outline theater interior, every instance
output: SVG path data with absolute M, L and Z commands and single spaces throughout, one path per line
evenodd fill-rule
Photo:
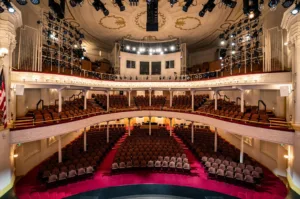
M 300 199 L 300 74 L 300 0 L 85 0 L 0 0 L 0 198 L 7 199 L 206 199 Z

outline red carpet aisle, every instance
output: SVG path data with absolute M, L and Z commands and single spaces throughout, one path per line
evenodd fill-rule
M 35 179 L 37 168 L 24 177 L 17 185 L 16 191 L 17 195 L 20 199 L 57 199 L 80 193 L 105 187 L 135 184 L 149 184 L 153 183 L 158 184 L 167 184 L 183 186 L 187 186 L 219 192 L 241 198 L 250 199 L 280 199 L 285 198 L 287 194 L 287 190 L 284 184 L 275 176 L 270 171 L 266 171 L 265 174 L 267 179 L 263 182 L 263 186 L 259 189 L 264 191 L 258 192 L 234 185 L 207 179 L 204 169 L 189 150 L 185 149 L 185 151 L 191 164 L 192 172 L 192 176 L 186 175 L 142 172 L 126 174 L 121 174 L 110 176 L 111 165 L 115 156 L 116 150 L 126 136 L 123 136 L 113 149 L 107 155 L 95 174 L 94 178 L 89 180 L 81 181 L 52 189 L 47 192 L 38 192 L 30 193 L 31 189 L 38 184 Z M 186 148 L 179 138 L 175 137 L 178 142 L 179 142 Z

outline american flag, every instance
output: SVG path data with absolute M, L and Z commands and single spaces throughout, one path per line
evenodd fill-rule
M 1 88 L 0 93 L 0 110 L 2 114 L 2 122 L 4 126 L 5 129 L 7 126 L 7 114 L 6 99 L 5 82 L 3 67 L 1 71 L 0 82 L 0 87 L 1 85 L 0 90 Z

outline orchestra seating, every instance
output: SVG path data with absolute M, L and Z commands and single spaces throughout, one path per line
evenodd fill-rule
M 156 129 L 152 129 L 151 136 L 149 134 L 149 129 L 142 129 L 138 126 L 135 126 L 130 136 L 127 137 L 124 142 L 120 147 L 117 152 L 112 165 L 112 172 L 133 171 L 144 169 L 151 171 L 168 172 L 189 172 L 190 166 L 187 157 L 183 152 L 183 150 L 179 143 L 177 143 L 173 136 L 170 136 L 168 131 L 163 127 Z
M 182 126 L 176 126 L 174 130 L 175 134 L 182 139 L 185 144 L 189 147 L 194 154 L 202 163 L 207 173 L 209 178 L 224 181 L 238 185 L 244 185 L 253 188 L 260 184 L 264 177 L 263 170 L 260 164 L 246 154 L 244 152 L 244 163 L 239 163 L 240 155 L 240 151 L 228 142 L 219 136 L 217 138 L 217 152 L 214 151 L 214 133 L 208 128 L 194 128 L 194 143 L 191 142 L 191 127 L 185 128 Z
M 58 154 L 56 153 L 49 158 L 43 162 L 39 169 L 38 178 L 41 182 L 46 184 L 49 187 L 60 185 L 76 181 L 77 180 L 83 179 L 92 175 L 105 156 L 111 149 L 121 136 L 125 134 L 125 127 L 119 126 L 110 127 L 109 143 L 107 143 L 106 139 L 106 128 L 99 128 L 99 126 L 95 126 L 90 129 L 87 133 L 87 150 L 88 151 L 84 152 L 83 139 L 83 134 L 62 149 L 62 162 L 58 164 Z

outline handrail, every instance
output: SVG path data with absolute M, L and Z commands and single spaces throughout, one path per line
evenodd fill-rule
M 70 102 L 73 97 L 75 100 L 75 94 L 73 94 L 70 98 L 69 96 L 69 100 Z
M 228 99 L 230 103 L 230 98 L 226 95 L 224 95 L 224 100 L 225 102 L 227 98 Z
M 36 105 L 36 110 L 38 110 L 39 104 L 42 103 L 42 110 L 44 107 L 44 100 L 42 99 L 40 99 Z
M 266 105 L 262 100 L 258 100 L 258 113 L 260 109 L 260 104 L 264 104 L 263 105 L 266 112 Z
M 81 94 L 83 94 L 82 90 L 77 96 L 79 100 Z M 74 97 L 74 99 L 75 99 L 75 98 Z

